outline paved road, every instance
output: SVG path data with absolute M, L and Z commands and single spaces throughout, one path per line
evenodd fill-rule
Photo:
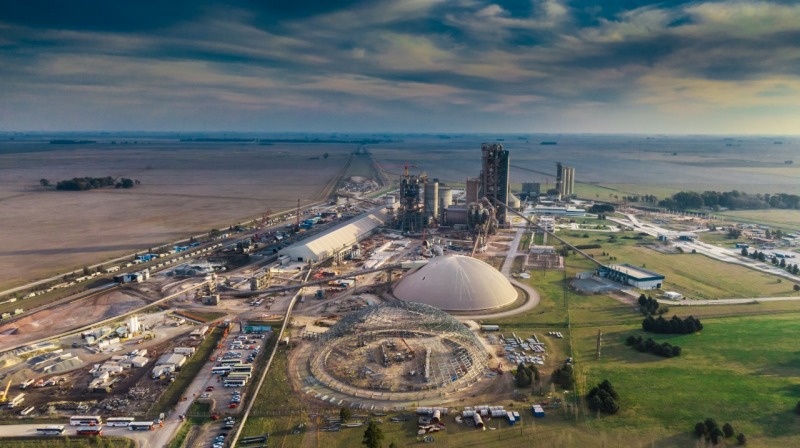
M 717 305 L 745 304 L 749 304 L 757 302 L 768 302 L 791 301 L 799 301 L 800 297 L 796 296 L 794 297 L 770 297 L 750 298 L 728 299 L 704 300 L 697 300 L 691 299 L 679 301 L 663 299 L 656 299 L 661 303 L 667 304 L 671 306 Z
M 124 427 L 111 427 L 103 426 L 103 435 L 117 436 L 129 438 L 135 440 L 140 448 L 160 448 L 168 445 L 168 440 L 162 444 L 152 444 L 154 440 L 162 440 L 160 436 L 164 428 L 158 428 L 153 431 L 132 431 Z M 36 434 L 36 428 L 50 425 L 48 424 L 20 424 L 16 425 L 3 425 L 0 437 L 48 437 Z M 65 424 L 66 431 L 65 435 L 71 437 L 76 437 L 76 427 Z M 62 436 L 51 436 L 54 438 Z

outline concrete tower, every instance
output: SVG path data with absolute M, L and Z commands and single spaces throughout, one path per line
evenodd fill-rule
M 508 222 L 507 212 L 509 189 L 509 168 L 510 164 L 508 151 L 504 149 L 502 144 L 492 144 L 484 143 L 482 146 L 482 164 L 480 192 L 480 197 L 487 197 L 496 208 L 496 218 L 500 226 L 506 226 Z

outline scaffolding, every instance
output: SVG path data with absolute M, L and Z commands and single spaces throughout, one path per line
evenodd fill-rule
M 377 392 L 382 400 L 398 400 L 417 399 L 431 394 L 450 393 L 466 388 L 483 378 L 489 372 L 487 362 L 489 355 L 476 336 L 457 320 L 441 310 L 422 304 L 410 302 L 393 302 L 369 307 L 344 317 L 320 337 L 309 361 L 312 374 L 320 381 L 333 389 L 360 396 Z M 425 356 L 413 356 L 416 351 Z

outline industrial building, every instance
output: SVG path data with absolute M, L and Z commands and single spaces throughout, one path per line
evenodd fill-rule
M 395 297 L 405 301 L 423 303 L 447 311 L 466 312 L 493 309 L 513 304 L 517 298 L 517 291 L 501 273 L 483 261 L 470 257 L 455 255 L 447 255 L 433 258 L 426 265 L 403 277 L 393 290 Z
M 492 204 L 496 207 L 496 219 L 501 226 L 505 226 L 508 222 L 507 215 L 507 210 L 509 198 L 509 172 L 510 164 L 508 151 L 504 149 L 502 144 L 492 144 L 484 143 L 482 146 L 482 167 L 480 179 L 480 191 L 479 196 L 488 198 Z
M 559 197 L 564 198 L 571 197 L 574 193 L 574 187 L 575 171 L 574 167 L 569 167 L 559 162 L 557 163 L 556 178 L 556 187 Z
M 374 232 L 389 221 L 389 217 L 384 207 L 379 207 L 362 214 L 355 218 L 281 250 L 278 254 L 288 256 L 292 261 L 307 262 L 318 262 L 328 258 L 349 253 L 353 245 Z
M 646 269 L 623 263 L 624 264 L 609 265 L 600 270 L 599 274 L 610 279 L 626 285 L 632 286 L 639 289 L 661 289 L 665 276 Z

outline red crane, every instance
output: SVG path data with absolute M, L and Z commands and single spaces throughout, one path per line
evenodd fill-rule
M 412 355 L 416 354 L 415 353 L 414 351 L 405 340 L 406 339 L 400 338 L 403 343 Z

